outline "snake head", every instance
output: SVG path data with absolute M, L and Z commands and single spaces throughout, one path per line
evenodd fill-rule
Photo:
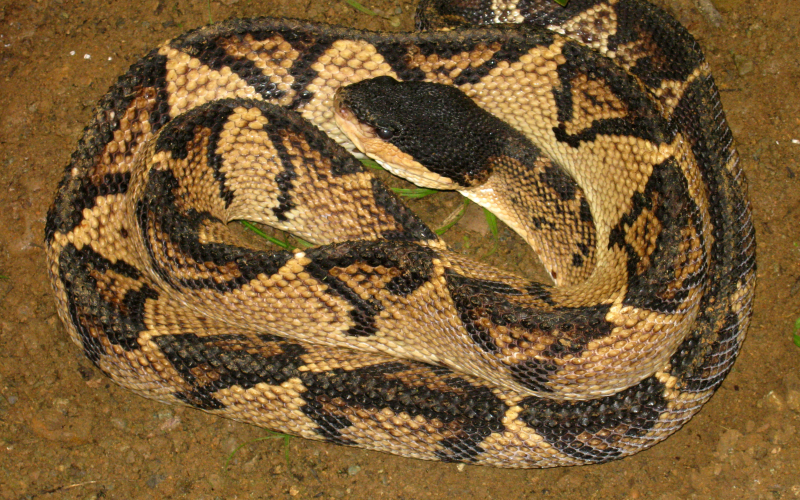
M 478 106 L 460 90 L 451 86 L 426 82 L 400 82 L 388 76 L 383 76 L 350 85 L 339 89 L 334 100 L 336 122 L 343 131 L 362 152 L 375 159 L 391 172 L 422 186 L 438 189 L 459 189 L 477 186 L 486 181 L 492 172 L 488 158 L 500 155 L 505 139 L 512 131 L 509 126 Z

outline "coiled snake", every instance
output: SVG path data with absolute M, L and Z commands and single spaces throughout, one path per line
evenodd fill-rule
M 755 284 L 755 241 L 745 183 L 707 63 L 689 33 L 663 11 L 639 0 L 572 0 L 565 9 L 548 0 L 521 0 L 503 7 L 489 2 L 422 2 L 419 27 L 448 29 L 411 33 L 375 33 L 282 19 L 233 20 L 192 31 L 162 45 L 134 64 L 100 101 L 61 182 L 45 226 L 47 255 L 60 316 L 89 359 L 116 382 L 146 397 L 181 404 L 299 436 L 419 458 L 510 467 L 548 467 L 602 462 L 626 456 L 660 442 L 687 422 L 712 395 L 730 369 L 745 336 Z M 555 284 L 534 282 L 469 260 L 452 251 L 350 155 L 354 143 L 393 170 L 402 170 L 417 183 L 458 190 L 495 211 L 536 249 Z M 228 230 L 227 221 L 245 218 L 291 232 L 318 245 L 304 251 L 269 251 Z M 523 22 L 520 26 L 472 28 L 467 25 Z

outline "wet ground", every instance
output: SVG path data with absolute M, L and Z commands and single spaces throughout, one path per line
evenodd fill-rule
M 364 2 L 386 17 L 363 15 L 342 1 L 305 2 L 253 0 L 189 1 L 145 0 L 141 2 L 84 0 L 5 0 L 0 3 L 0 291 L 0 499 L 184 498 L 457 499 L 800 499 L 800 436 L 800 349 L 791 343 L 793 326 L 800 313 L 800 114 L 800 10 L 794 0 L 661 0 L 700 40 L 713 67 L 750 184 L 758 241 L 758 291 L 750 334 L 735 368 L 715 397 L 691 423 L 665 442 L 639 455 L 606 465 L 539 471 L 514 471 L 424 462 L 297 439 L 286 440 L 254 427 L 142 399 L 111 384 L 71 345 L 57 315 L 46 275 L 42 243 L 45 214 L 56 185 L 95 102 L 118 75 L 148 49 L 188 29 L 233 16 L 264 15 L 305 18 L 373 29 L 410 29 L 413 5 L 394 1 Z M 447 236 L 457 249 L 481 257 L 494 246 L 480 210 L 472 210 Z M 435 226 L 460 202 L 455 195 L 438 195 L 432 202 L 414 203 Z M 521 260 L 512 246 L 490 256 L 492 264 Z M 507 229 L 500 229 L 501 241 L 511 240 Z

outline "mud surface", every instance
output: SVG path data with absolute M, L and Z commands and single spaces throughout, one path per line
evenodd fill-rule
M 773 499 L 800 498 L 800 437 L 800 349 L 792 344 L 792 328 L 800 312 L 800 116 L 800 10 L 794 0 L 665 0 L 661 1 L 701 40 L 714 71 L 749 180 L 758 236 L 758 292 L 749 338 L 733 371 L 715 397 L 693 421 L 666 442 L 636 456 L 606 465 L 542 471 L 511 471 L 418 461 L 297 439 L 286 440 L 251 426 L 145 400 L 110 384 L 69 340 L 57 316 L 47 280 L 42 245 L 45 214 L 60 176 L 97 99 L 120 74 L 145 51 L 185 30 L 229 17 L 263 15 L 305 18 L 373 29 L 410 29 L 414 5 L 381 0 L 364 4 L 387 15 L 385 19 L 359 13 L 343 2 L 242 0 L 193 1 L 6 0 L 0 3 L 0 464 L 0 499 L 174 498 L 465 499 Z M 489 252 L 494 244 L 480 210 L 474 209 L 447 237 L 457 249 L 478 257 Z M 461 202 L 452 194 L 413 204 L 435 225 Z M 500 229 L 501 249 L 488 258 L 494 264 L 520 261 L 507 229 Z

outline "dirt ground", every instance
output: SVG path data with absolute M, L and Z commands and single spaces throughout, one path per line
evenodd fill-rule
M 639 455 L 606 465 L 538 471 L 516 471 L 424 462 L 297 439 L 286 440 L 254 427 L 142 399 L 110 383 L 68 339 L 58 316 L 46 274 L 42 244 L 45 215 L 60 176 L 96 101 L 116 77 L 149 48 L 188 29 L 233 16 L 263 15 L 304 18 L 374 29 L 410 29 L 414 5 L 398 0 L 365 1 L 386 18 L 362 14 L 342 1 L 242 0 L 200 1 L 0 0 L 0 365 L 0 499 L 191 498 L 440 499 L 781 499 L 800 498 L 800 369 L 800 349 L 792 344 L 793 325 L 800 313 L 800 164 L 800 7 L 795 0 L 661 0 L 661 4 L 673 12 L 700 40 L 713 67 L 749 181 L 758 238 L 758 291 L 749 336 L 735 368 L 711 402 L 692 422 L 670 439 Z M 447 237 L 456 248 L 480 257 L 493 246 L 480 210 L 473 210 Z M 413 202 L 435 226 L 460 201 L 450 193 L 424 203 Z M 503 249 L 489 259 L 500 266 L 511 251 Z M 507 229 L 500 230 L 501 240 L 511 239 Z

